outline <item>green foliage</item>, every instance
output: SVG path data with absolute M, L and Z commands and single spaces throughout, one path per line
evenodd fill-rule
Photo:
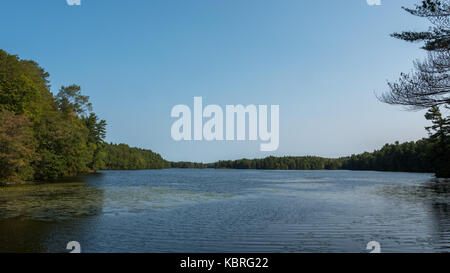
M 202 163 L 186 162 L 170 162 L 169 165 L 172 168 L 189 169 L 203 169 L 208 167 L 208 165 Z
M 449 157 L 450 146 L 448 142 L 445 143 L 445 147 L 441 146 L 437 140 L 431 138 L 429 139 L 423 139 L 416 142 L 408 142 L 401 144 L 397 142 L 394 144 L 386 144 L 382 149 L 342 158 L 337 159 L 333 159 L 309 156 L 303 157 L 269 157 L 262 159 L 242 159 L 234 161 L 218 161 L 210 166 L 219 169 L 223 168 L 228 169 L 257 169 L 280 170 L 349 170 L 411 172 L 435 172 L 437 177 L 449 177 L 450 164 Z
M 171 166 L 161 156 L 148 150 L 131 148 L 126 145 L 110 145 L 103 143 L 106 135 L 106 121 L 99 119 L 96 114 L 92 112 L 92 106 L 88 96 L 82 95 L 80 85 L 62 86 L 55 98 L 50 91 L 48 79 L 49 75 L 36 63 L 32 61 L 21 60 L 16 56 L 0 50 L 0 160 L 1 164 L 0 175 L 0 182 L 16 182 L 30 180 L 52 180 L 68 176 L 72 176 L 101 169 L 159 169 Z
M 375 168 L 409 171 L 434 171 L 437 177 L 450 177 L 450 116 L 443 117 L 439 107 L 450 110 L 450 79 L 449 75 L 450 67 L 450 0 L 422 0 L 420 5 L 416 5 L 413 9 L 403 8 L 412 15 L 428 19 L 432 25 L 428 31 L 417 32 L 413 31 L 407 31 L 400 33 L 393 33 L 393 37 L 410 42 L 420 42 L 424 43 L 423 49 L 427 51 L 429 57 L 424 61 L 418 61 L 414 62 L 415 70 L 411 73 L 401 73 L 398 82 L 388 83 L 391 92 L 383 94 L 379 99 L 386 103 L 405 106 L 411 109 L 429 109 L 425 116 L 433 125 L 426 128 L 430 135 L 430 140 L 416 143 L 412 149 L 408 144 L 404 144 L 400 147 L 385 146 L 382 150 L 366 156 L 361 155 L 349 164 L 353 167 L 366 169 Z M 373 156 L 384 157 L 387 152 L 386 160 L 391 160 L 388 163 L 373 162 L 379 160 Z M 403 152 L 408 154 L 408 160 L 404 159 Z M 420 149 L 421 153 L 414 150 Z
M 450 66 L 450 0 L 423 0 L 420 5 L 416 5 L 415 9 L 403 8 L 413 15 L 428 19 L 432 25 L 428 31 L 417 32 L 413 31 L 408 31 L 400 33 L 395 33 L 391 36 L 410 42 L 419 42 L 424 43 L 423 49 L 427 51 L 428 57 L 423 61 L 416 61 L 414 64 L 414 70 L 410 73 L 401 73 L 397 81 L 388 83 L 390 91 L 381 95 L 380 100 L 386 103 L 397 105 L 402 105 L 414 110 L 419 109 L 427 109 L 436 106 L 450 106 L 450 80 L 449 76 Z
M 372 153 L 366 153 L 358 155 L 352 155 L 351 157 L 342 159 L 343 161 L 342 168 L 350 170 L 364 170 L 406 172 L 414 172 L 435 173 L 437 177 L 446 178 L 450 178 L 450 146 L 448 142 L 442 143 L 435 139 L 423 139 L 416 142 L 406 142 L 408 143 L 390 145 L 386 144 L 383 148 Z
M 41 113 L 46 110 L 53 107 L 53 99 L 52 95 L 48 89 L 48 80 L 49 74 L 42 69 L 38 64 L 32 61 L 19 60 L 18 56 L 11 55 L 0 49 L 0 110 L 7 110 L 17 114 L 24 115 L 32 121 L 39 121 Z
M 35 125 L 36 131 L 36 137 L 39 144 L 37 151 L 40 156 L 35 162 L 36 170 L 36 179 L 41 180 L 51 180 L 67 176 L 73 176 L 85 172 L 92 171 L 87 167 L 93 158 L 93 151 L 88 144 L 88 138 L 89 132 L 80 119 L 73 116 L 68 117 L 58 112 L 48 115 L 44 115 L 41 122 Z
M 448 19 L 450 7 L 448 0 L 422 0 L 420 5 L 416 5 L 415 9 L 404 8 L 406 11 L 415 16 L 426 18 L 434 25 L 427 31 L 418 32 L 408 31 L 392 34 L 393 37 L 411 42 L 424 42 L 425 44 L 423 48 L 428 51 L 440 51 L 444 50 L 447 51 L 449 47 L 450 37 L 449 38 L 450 31 L 448 27 L 449 23 Z
M 263 159 L 255 159 L 251 160 L 247 159 L 243 159 L 234 161 L 220 161 L 214 164 L 214 168 L 243 169 L 258 169 L 281 170 L 321 170 L 325 169 L 332 170 L 339 169 L 341 165 L 340 159 L 330 159 L 318 157 L 309 156 L 303 157 L 275 157 L 271 156 Z
M 30 165 L 35 155 L 35 144 L 31 123 L 24 115 L 18 115 L 6 110 L 0 111 L 0 112 L 0 182 L 3 181 L 8 182 L 29 180 L 33 177 L 34 171 Z
M 2 122 L 0 126 L 1 156 L 1 167 L 0 182 L 17 182 L 27 180 L 49 180 L 97 170 L 102 166 L 102 147 L 106 132 L 106 122 L 98 119 L 94 113 L 87 114 L 92 108 L 87 96 L 81 95 L 81 87 L 74 85 L 67 87 L 63 86 L 57 96 L 53 96 L 49 89 L 48 74 L 36 62 L 23 60 L 0 49 L 0 118 Z
M 125 144 L 107 144 L 104 148 L 105 155 L 104 162 L 105 166 L 104 170 L 128 170 L 151 169 L 162 169 L 170 166 L 159 154 L 155 153 L 150 150 L 146 150 L 138 148 L 132 148 Z
M 442 142 L 448 141 L 448 139 L 450 136 L 450 120 L 448 117 L 444 118 L 441 113 L 439 107 L 435 106 L 433 106 L 425 115 L 426 119 L 431 121 L 432 122 L 432 126 L 426 127 L 426 129 L 429 133 L 430 134 L 430 138 L 437 139 Z
M 443 117 L 439 108 L 435 106 L 429 109 L 429 110 L 425 115 L 426 119 L 432 121 L 432 126 L 426 127 L 426 129 L 429 133 L 431 142 L 433 140 L 432 154 L 433 152 L 433 163 L 435 167 L 436 175 L 438 177 L 450 177 L 450 117 L 445 118 Z
M 103 141 L 106 136 L 106 126 L 107 124 L 105 120 L 99 120 L 95 113 L 90 113 L 90 115 L 81 119 L 88 130 L 89 134 L 88 135 L 88 139 L 87 144 L 88 142 L 89 147 L 93 152 L 91 163 L 89 165 L 89 169 L 96 170 L 100 169 L 105 168 L 104 157 L 105 159 L 105 152 L 103 151 L 105 143 Z
M 81 87 L 77 85 L 72 85 L 67 87 L 62 86 L 59 92 L 56 97 L 58 104 L 60 110 L 64 113 L 69 114 L 73 113 L 77 115 L 84 115 L 88 111 L 92 111 L 92 105 L 89 101 L 89 97 L 81 95 Z
M 408 142 L 401 144 L 397 142 L 394 144 L 387 144 L 381 149 L 368 154 L 368 152 L 358 155 L 352 155 L 351 157 L 340 159 L 343 160 L 342 168 L 350 170 L 370 170 L 379 171 L 412 172 L 434 172 L 434 166 L 432 161 L 433 155 L 432 150 L 434 145 L 432 141 L 425 139 L 414 142 Z

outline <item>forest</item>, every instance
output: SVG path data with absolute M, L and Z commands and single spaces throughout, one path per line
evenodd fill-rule
M 106 144 L 103 151 L 104 155 L 103 159 L 104 163 L 103 170 L 129 170 L 152 169 L 160 169 L 167 168 L 171 167 L 169 163 L 164 160 L 160 155 L 152 151 L 138 148 L 132 148 L 125 144 Z
M 158 155 L 150 151 L 130 148 L 125 145 L 118 145 L 106 144 L 104 140 L 106 135 L 106 121 L 100 119 L 94 112 L 88 96 L 82 95 L 80 86 L 74 85 L 61 87 L 56 96 L 50 92 L 49 74 L 35 62 L 30 60 L 23 60 L 0 49 L 0 183 L 5 184 L 17 183 L 27 181 L 48 181 L 81 174 L 94 172 L 101 169 L 115 169 L 164 168 L 167 163 Z
M 341 168 L 342 162 L 337 159 L 331 159 L 312 156 L 298 157 L 277 157 L 271 156 L 263 159 L 242 159 L 234 161 L 220 161 L 213 164 L 213 167 L 219 169 L 257 169 L 280 170 L 336 170 Z
M 416 142 L 408 142 L 401 144 L 397 142 L 394 144 L 387 144 L 379 150 L 335 159 L 310 156 L 302 157 L 269 157 L 262 159 L 243 159 L 232 161 L 220 161 L 209 166 L 209 167 L 231 169 L 258 169 L 281 170 L 353 170 L 376 171 L 411 172 L 436 173 L 438 177 L 449 177 L 449 149 L 440 149 L 440 143 L 430 139 L 423 139 Z

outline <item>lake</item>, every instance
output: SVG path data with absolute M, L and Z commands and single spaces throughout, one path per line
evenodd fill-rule
M 368 252 L 365 247 L 370 240 L 380 242 L 382 252 L 450 252 L 450 181 L 436 181 L 431 174 L 376 172 L 326 171 L 290 171 L 169 169 L 171 170 L 109 171 L 58 183 L 0 188 L 0 252 L 67 252 L 66 246 L 69 241 L 79 241 L 83 252 L 273 252 Z

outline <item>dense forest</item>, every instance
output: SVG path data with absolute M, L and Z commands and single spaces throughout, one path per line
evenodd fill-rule
M 334 159 L 324 158 L 311 156 L 303 157 L 269 157 L 262 159 L 244 159 L 232 161 L 220 161 L 209 166 L 209 167 L 235 169 L 258 169 L 281 170 L 364 170 L 383 171 L 406 172 L 434 172 L 441 177 L 448 177 L 450 168 L 449 153 L 449 148 L 441 149 L 440 143 L 431 138 L 429 139 L 423 139 L 416 142 L 408 142 L 401 144 L 397 142 L 394 144 L 386 144 L 382 149 L 342 158 Z
M 183 162 L 168 162 L 170 168 L 182 168 L 180 169 L 193 168 L 202 169 L 207 168 L 213 166 L 210 164 L 199 163 L 189 162 L 185 162 L 181 161 Z
M 394 144 L 387 144 L 379 150 L 369 153 L 369 152 L 340 159 L 342 162 L 342 169 L 353 170 L 393 171 L 410 172 L 439 172 L 443 175 L 446 169 L 441 163 L 441 159 L 436 152 L 436 147 L 434 142 L 429 139 L 425 139 L 415 142 L 408 142 L 401 144 L 397 142 Z
M 81 95 L 80 87 L 74 85 L 61 88 L 55 97 L 50 91 L 49 74 L 34 61 L 23 60 L 0 49 L 0 181 L 6 182 L 12 182 L 32 180 L 47 180 L 56 179 L 60 177 L 76 175 L 83 172 L 91 172 L 101 167 L 102 144 L 105 133 L 106 122 L 99 119 L 92 111 L 92 107 L 86 96 Z
M 100 120 L 92 110 L 92 106 L 88 97 L 81 94 L 81 87 L 74 85 L 61 87 L 56 96 L 50 93 L 49 74 L 34 61 L 23 60 L 0 49 L 0 183 L 4 184 L 36 180 L 54 180 L 59 178 L 92 172 L 102 169 L 109 169 L 122 168 L 128 169 L 151 168 L 164 168 L 167 163 L 158 155 L 150 151 L 132 148 L 125 145 L 108 145 L 103 142 L 106 135 L 106 121 Z
M 342 164 L 341 160 L 335 159 L 330 159 L 318 157 L 311 156 L 301 157 L 275 157 L 271 156 L 263 159 L 244 159 L 233 161 L 220 161 L 213 164 L 214 168 L 223 169 L 223 168 L 240 169 L 259 169 L 282 170 L 335 170 L 340 169 Z
M 166 162 L 160 155 L 148 150 L 137 148 L 132 148 L 125 144 L 121 144 L 117 145 L 113 144 L 106 144 L 104 148 L 104 165 L 102 169 L 107 170 L 128 170 L 151 169 L 159 169 L 166 168 L 170 167 L 170 163 Z

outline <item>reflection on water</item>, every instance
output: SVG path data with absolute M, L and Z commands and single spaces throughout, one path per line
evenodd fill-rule
M 428 201 L 439 202 L 439 200 L 450 200 L 450 181 L 441 179 L 431 179 L 421 183 L 406 185 L 405 184 L 397 185 L 387 186 L 379 190 L 379 193 L 387 196 L 391 195 L 392 197 L 397 198 L 406 199 L 412 201 Z
M 91 187 L 84 182 L 73 182 L 69 183 L 38 184 L 28 185 L 23 185 L 0 188 L 0 252 L 17 252 L 21 253 L 32 252 L 47 252 L 52 250 L 48 249 L 46 240 L 52 238 L 52 231 L 57 230 L 62 231 L 61 227 L 65 225 L 72 219 L 81 219 L 85 217 L 100 214 L 102 210 L 103 189 L 99 188 Z M 53 250 L 53 252 L 63 252 L 64 247 L 57 250 Z
M 434 237 L 434 247 L 436 251 L 443 252 L 448 252 L 450 248 L 450 213 L 449 209 L 450 197 L 450 181 L 441 179 L 430 179 L 421 183 L 416 183 L 412 185 L 395 185 L 382 188 L 378 193 L 383 194 L 388 198 L 392 198 L 400 200 L 405 200 L 416 203 L 423 204 L 426 211 L 430 213 L 430 223 L 433 229 L 431 231 Z
M 383 252 L 444 252 L 450 250 L 450 181 L 437 180 L 428 174 L 333 171 L 265 171 L 243 170 L 155 170 L 151 171 L 111 171 L 70 182 L 0 188 L 0 252 L 65 252 L 67 241 L 80 241 L 84 252 L 365 252 L 366 243 L 373 240 L 381 242 Z

